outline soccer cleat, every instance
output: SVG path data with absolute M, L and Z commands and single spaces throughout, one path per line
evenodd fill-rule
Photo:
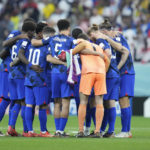
M 129 130 L 128 135 L 129 133 L 129 138 L 132 138 L 132 134 Z
M 101 133 L 99 132 L 97 132 L 92 134 L 88 137 L 95 138 L 102 138 L 103 137 Z
M 15 129 L 13 129 L 10 125 L 7 131 L 7 135 L 10 136 L 8 135 L 13 136 L 21 136 L 21 134 L 17 133 Z
M 29 131 L 28 131 L 27 135 L 26 133 L 24 137 L 39 137 L 39 134 Z
M 55 132 L 54 137 L 60 137 L 60 132 Z
M 85 137 L 84 132 L 78 132 L 76 136 L 76 138 L 84 138 Z
M 102 131 L 100 132 L 102 136 L 105 134 L 105 131 Z
M 106 132 L 103 136 L 105 138 L 111 138 L 115 137 L 115 133 L 114 132 L 110 133 Z
M 116 135 L 114 136 L 117 138 L 130 138 L 129 132 L 121 132 Z
M 0 137 L 5 136 L 5 134 L 3 134 L 0 130 Z
M 28 132 L 24 132 L 23 130 L 22 136 L 25 137 L 27 136 Z
M 89 136 L 90 134 L 90 127 L 84 127 L 84 134 L 85 136 Z
M 44 133 L 40 132 L 39 137 L 54 137 L 54 135 L 52 135 L 47 131 Z
M 65 132 L 63 132 L 61 133 L 60 131 L 60 137 L 70 137 L 70 135 Z

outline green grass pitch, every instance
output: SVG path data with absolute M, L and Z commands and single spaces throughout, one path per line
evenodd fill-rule
M 67 138 L 38 138 L 40 137 L 35 138 L 15 137 L 0 137 L 0 150 L 150 150 L 150 120 L 148 117 L 147 119 L 142 117 L 133 117 L 132 120 L 132 130 L 133 138 L 129 139 L 118 139 L 114 138 L 108 139 L 96 139 L 88 138 L 78 139 L 72 136 L 73 137 Z M 76 134 L 78 130 L 78 124 L 77 117 L 73 116 L 70 116 L 67 124 L 66 131 L 72 135 Z M 53 118 L 52 116 L 48 115 L 48 130 L 53 134 L 55 130 Z M 8 118 L 7 114 L 0 124 L 0 130 L 4 133 L 5 133 L 7 129 Z M 36 115 L 34 122 L 34 128 L 35 132 L 39 133 L 41 131 L 40 130 L 38 118 Z M 17 121 L 17 123 L 16 128 L 18 132 L 22 133 L 22 123 L 20 115 Z M 120 117 L 117 117 L 116 126 L 116 133 L 118 133 L 119 132 L 121 127 L 120 122 Z

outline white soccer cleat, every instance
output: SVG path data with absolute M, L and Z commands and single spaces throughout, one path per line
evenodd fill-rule
M 0 137 L 5 136 L 5 134 L 3 134 L 0 130 Z
M 121 132 L 116 135 L 114 136 L 117 138 L 131 138 L 132 136 L 128 133 L 130 132 Z
M 84 125 L 84 134 L 85 136 L 89 136 L 90 134 L 90 127 L 85 127 Z

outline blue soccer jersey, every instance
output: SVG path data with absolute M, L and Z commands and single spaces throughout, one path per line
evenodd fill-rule
M 27 57 L 29 62 L 34 65 L 39 65 L 43 70 L 43 72 L 39 73 L 38 73 L 33 70 L 28 67 L 30 66 L 26 66 L 26 71 L 25 84 L 26 86 L 30 86 L 37 87 L 46 86 L 47 72 L 47 64 L 48 62 L 46 60 L 46 56 L 50 54 L 50 49 L 49 45 L 47 45 L 39 47 L 35 47 L 31 45 L 27 51 Z
M 110 49 L 111 51 L 111 60 L 109 69 L 106 75 L 106 78 L 110 78 L 119 77 L 119 71 L 117 67 L 116 52 L 113 48 L 114 47 L 111 47 L 107 41 L 103 39 L 97 39 L 96 44 L 98 44 L 105 52 L 106 49 Z
M 51 49 L 51 55 L 56 58 L 57 58 L 57 57 L 61 52 L 61 51 L 65 50 L 63 51 L 67 51 L 74 48 L 75 46 L 75 42 L 76 40 L 71 37 L 61 34 L 57 35 L 56 35 L 50 38 L 49 39 L 49 40 L 46 39 L 45 41 L 43 38 L 43 44 L 48 44 L 49 42 Z M 67 67 L 63 65 L 56 65 L 52 64 L 52 73 L 60 73 L 67 72 Z
M 116 41 L 120 42 L 124 47 L 126 47 L 129 52 L 129 54 L 128 58 L 123 66 L 120 70 L 120 74 L 135 74 L 135 70 L 134 69 L 132 57 L 130 49 L 126 39 L 125 38 L 121 33 L 117 38 L 116 36 Z M 121 59 L 121 55 L 118 51 L 117 53 L 117 63 L 119 63 Z
M 13 45 L 11 49 L 10 47 L 11 61 L 12 61 L 16 59 L 18 57 L 19 49 L 28 49 L 26 48 L 30 45 L 30 41 L 27 39 L 20 39 L 22 40 L 18 40 L 16 43 L 16 44 Z M 10 68 L 9 77 L 11 79 L 24 79 L 25 77 L 25 66 L 21 61 L 19 64 Z
M 0 71 L 8 71 L 9 73 L 9 67 L 10 69 L 9 65 L 11 61 L 10 55 L 9 55 L 4 59 L 3 60 L 0 66 Z M 11 32 L 8 36 L 6 40 L 13 38 L 18 35 L 22 33 L 21 32 L 17 30 L 15 30 Z M 7 48 L 5 49 L 9 51 L 9 47 L 5 47 Z

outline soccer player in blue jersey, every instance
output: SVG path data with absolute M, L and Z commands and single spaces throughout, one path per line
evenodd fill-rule
M 63 65 L 58 65 L 52 64 L 52 75 L 51 73 L 52 79 L 52 98 L 54 98 L 54 113 L 56 132 L 56 136 L 60 136 L 61 137 L 66 136 L 64 130 L 68 119 L 69 111 L 70 98 L 72 97 L 74 92 L 72 87 L 67 83 L 67 67 Z M 38 41 L 32 40 L 33 45 L 37 44 L 47 45 L 45 44 L 50 44 L 51 52 L 52 56 L 56 58 L 62 50 L 67 51 L 75 47 L 74 39 L 73 38 L 69 36 L 70 32 L 70 24 L 67 20 L 63 19 L 61 20 L 59 20 L 57 24 L 59 30 L 59 34 L 52 37 L 48 39 L 43 39 L 42 41 Z
M 10 98 L 14 103 L 14 104 L 11 111 L 12 112 L 10 118 L 10 125 L 7 132 L 8 132 L 9 135 L 14 136 L 18 136 L 18 134 L 15 130 L 15 126 L 18 115 L 21 108 L 21 105 L 23 105 L 22 108 L 23 112 L 22 116 L 24 129 L 25 133 L 27 131 L 27 127 L 26 125 L 24 112 L 25 110 L 25 105 L 24 100 L 25 96 L 24 89 L 24 85 L 25 69 L 25 65 L 21 63 L 19 63 L 19 64 L 10 68 L 9 75 L 9 82 Z M 22 27 L 22 32 L 27 34 L 27 35 L 29 39 L 22 39 L 18 40 L 15 44 L 14 43 L 10 49 L 11 59 L 11 61 L 13 61 L 17 58 L 20 46 L 25 47 L 29 40 L 33 35 L 35 30 L 36 24 L 30 21 L 29 22 L 25 22 Z
M 50 54 L 51 49 L 50 49 L 49 45 L 39 46 L 41 47 L 36 47 L 30 44 L 28 47 L 20 48 L 19 53 L 19 58 L 23 63 L 27 65 L 26 70 L 25 86 L 26 106 L 26 111 L 25 116 L 27 124 L 28 129 L 28 133 L 25 137 L 33 137 L 37 136 L 44 137 L 52 137 L 52 136 L 47 130 L 46 123 L 47 125 L 47 116 L 46 112 L 47 104 L 49 103 L 48 99 L 48 95 L 47 78 L 47 61 L 59 64 L 63 64 L 64 65 L 65 63 L 52 57 Z M 39 106 L 39 116 L 41 131 L 39 135 L 35 134 L 33 130 L 32 124 L 33 108 L 34 104 Z M 36 39 L 42 39 L 43 35 L 44 37 L 49 33 L 47 32 L 40 36 L 41 30 L 43 30 L 44 26 L 40 22 L 37 26 L 36 31 Z M 32 65 L 39 65 L 41 69 L 42 68 L 41 72 L 37 72 L 33 70 L 32 69 Z
M 108 21 L 109 20 L 105 20 L 100 26 L 101 32 L 102 32 L 108 35 L 109 37 L 105 38 L 103 39 L 104 38 L 100 36 L 98 37 L 97 35 L 97 44 L 100 44 L 100 46 L 105 46 L 110 49 L 110 45 L 109 47 L 108 42 L 109 41 L 111 45 L 111 54 L 112 52 L 111 60 L 111 64 L 108 72 L 107 73 L 107 81 L 106 79 L 107 85 L 107 91 L 108 93 L 104 96 L 105 104 L 106 104 L 105 113 L 101 130 L 104 131 L 108 121 L 109 127 L 109 128 L 107 132 L 104 136 L 105 137 L 114 137 L 114 129 L 116 117 L 116 114 L 115 101 L 119 99 L 119 68 L 123 68 L 122 67 L 125 63 L 127 59 L 129 54 L 127 48 L 115 42 L 111 39 L 109 38 L 110 37 L 112 38 L 113 38 L 113 35 L 111 29 L 112 26 L 111 25 Z M 119 52 L 122 57 L 120 63 L 117 63 L 116 53 Z M 107 42 L 106 40 L 107 38 Z
M 126 39 L 125 38 L 122 34 L 118 34 L 116 37 L 116 41 L 120 42 L 129 52 L 129 56 L 125 64 L 121 67 L 119 71 L 120 71 L 120 88 L 119 101 L 121 109 L 121 118 L 122 128 L 121 132 L 116 135 L 116 137 L 120 138 L 124 138 L 128 137 L 131 138 L 132 136 L 131 131 L 130 133 L 131 127 L 131 121 L 132 113 L 132 109 L 130 105 L 130 98 L 131 100 L 134 96 L 134 90 L 135 76 L 135 72 L 133 64 L 132 56 L 131 55 L 131 51 L 128 44 Z M 117 53 L 117 63 L 120 63 L 121 59 L 121 57 L 120 53 Z
M 8 36 L 7 38 L 3 43 L 4 48 L 5 46 L 4 50 L 1 51 L 0 56 L 3 60 L 0 67 L 0 72 L 1 76 L 0 81 L 1 85 L 0 83 L 0 95 L 2 98 L 3 99 L 0 105 L 0 120 L 2 120 L 6 109 L 10 102 L 9 95 L 8 97 L 9 89 L 8 79 L 9 69 L 9 65 L 11 61 L 9 49 L 13 44 L 14 43 L 18 40 L 27 37 L 25 34 L 21 34 L 21 32 L 17 30 L 12 31 Z M 11 109 L 14 104 L 12 100 L 9 111 L 9 121 L 8 125 L 10 123 Z

